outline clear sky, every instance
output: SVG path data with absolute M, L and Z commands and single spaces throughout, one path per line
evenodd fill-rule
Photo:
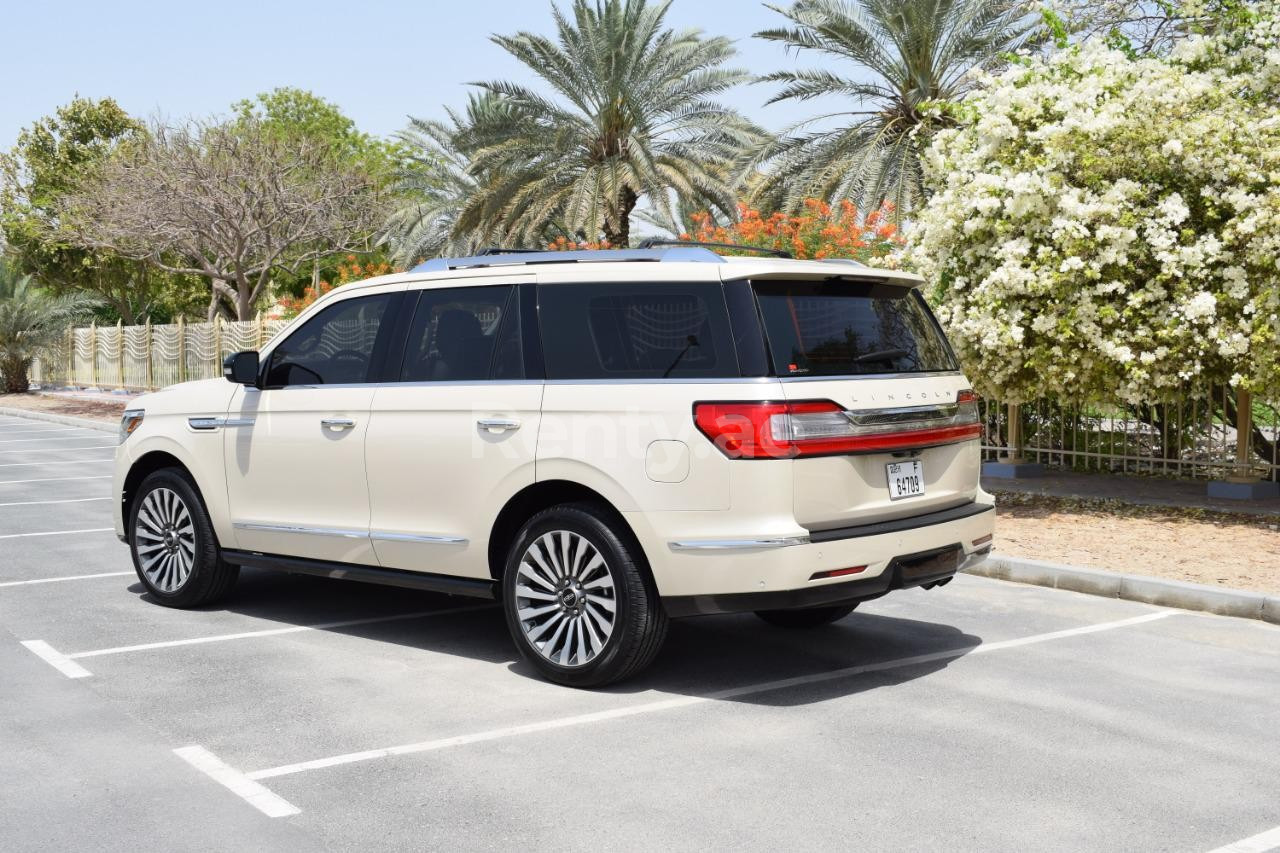
M 11 0 L 0 13 L 5 35 L 0 51 L 0 149 L 11 147 L 20 129 L 79 94 L 96 98 L 112 96 L 132 115 L 179 118 L 225 113 L 233 102 L 279 86 L 306 88 L 339 105 L 366 132 L 385 136 L 404 126 L 407 116 L 440 117 L 442 104 L 463 104 L 468 81 L 523 78 L 522 67 L 488 39 L 489 34 L 529 30 L 551 33 L 550 0 L 471 0 L 403 2 L 368 0 L 361 2 L 250 0 L 168 0 Z M 695 27 L 736 40 L 739 67 L 758 72 L 818 63 L 817 56 L 795 57 L 777 44 L 751 38 L 752 33 L 786 21 L 756 0 L 674 0 L 667 21 L 672 27 Z M 760 83 L 729 92 L 724 100 L 773 130 L 831 107 L 817 102 L 761 106 L 774 88 Z

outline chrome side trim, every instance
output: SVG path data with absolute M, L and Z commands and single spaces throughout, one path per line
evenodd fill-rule
M 191 429 L 201 431 L 208 431 L 223 427 L 252 426 L 255 422 L 255 418 L 198 417 L 188 418 L 188 424 Z
M 752 550 L 771 549 L 811 543 L 808 536 L 791 536 L 785 537 L 692 540 L 670 542 L 669 546 L 673 551 L 722 550 Z
M 369 532 L 365 530 L 357 530 L 336 528 L 314 527 L 241 521 L 232 521 L 235 529 L 265 532 L 290 533 L 357 539 L 369 539 Z
M 633 385 L 720 385 L 743 384 L 760 384 L 775 383 L 779 381 L 778 377 L 678 377 L 662 378 L 658 377 L 642 378 L 565 379 L 547 379 L 543 383 L 550 386 Z
M 423 543 L 428 544 L 467 544 L 469 540 L 462 537 L 443 535 L 398 533 L 385 531 L 374 531 L 370 537 L 375 541 Z
M 962 371 L 952 370 L 916 372 L 877 373 L 830 375 L 809 375 L 772 377 L 777 381 L 788 383 L 795 383 L 829 381 L 857 381 L 871 379 L 899 379 L 922 378 L 948 376 L 963 377 Z

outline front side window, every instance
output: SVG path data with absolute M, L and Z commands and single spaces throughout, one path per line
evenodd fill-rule
M 547 374 L 549 379 L 647 379 L 738 376 L 722 286 L 717 283 L 621 283 L 617 284 L 552 284 L 539 287 L 539 315 Z
M 957 370 L 955 359 L 928 307 L 914 289 L 893 285 L 851 281 L 789 282 L 758 281 L 754 285 L 777 376 L 837 376 L 888 373 L 913 373 Z
M 397 294 L 380 294 L 346 299 L 321 311 L 282 341 L 272 352 L 266 374 L 266 385 L 273 387 L 301 385 L 357 384 L 371 381 L 375 347 L 383 318 L 391 301 Z
M 518 306 L 513 286 L 478 287 L 430 289 L 422 290 L 410 330 L 400 377 L 402 382 L 447 381 L 475 381 L 493 379 L 521 379 L 524 375 Z

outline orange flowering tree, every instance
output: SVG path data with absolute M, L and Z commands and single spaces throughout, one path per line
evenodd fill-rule
M 892 220 L 892 205 L 886 204 L 862 217 L 852 201 L 844 200 L 835 208 L 820 199 L 807 199 L 802 214 L 788 215 L 778 212 L 766 217 L 758 211 L 739 203 L 739 221 L 726 225 L 716 224 L 708 212 L 692 215 L 693 232 L 681 234 L 681 239 L 711 242 L 727 242 L 785 251 L 800 259 L 847 258 L 884 265 L 892 262 L 892 254 L 903 245 L 903 240 Z
M 316 286 L 307 286 L 300 297 L 286 296 L 278 302 L 282 318 L 290 319 L 296 316 L 325 294 L 338 287 L 352 282 L 399 271 L 384 261 L 361 264 L 355 255 L 347 255 L 344 263 L 339 263 L 334 283 L 322 279 Z

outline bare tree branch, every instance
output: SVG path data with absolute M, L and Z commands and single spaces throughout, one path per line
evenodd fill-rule
M 60 213 L 71 238 L 84 248 L 107 249 L 129 258 L 145 260 L 162 270 L 203 276 L 210 281 L 212 314 L 224 298 L 239 319 L 248 319 L 274 273 L 289 271 L 322 256 L 361 249 L 385 218 L 384 203 L 373 180 L 319 142 L 305 139 L 283 139 L 250 119 L 229 123 L 191 123 L 177 127 L 156 125 L 146 140 L 108 160 L 61 203 Z

